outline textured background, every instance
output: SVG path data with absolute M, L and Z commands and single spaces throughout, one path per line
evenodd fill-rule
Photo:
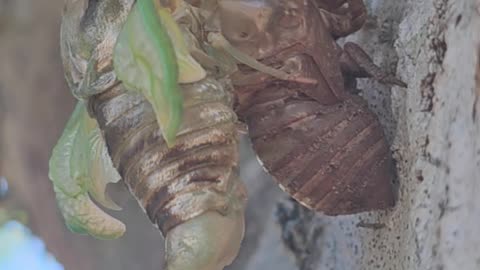
M 229 269 L 300 269 L 305 270 L 422 269 L 480 269 L 480 172 L 480 70 L 478 62 L 480 43 L 480 0 L 366 0 L 371 15 L 365 28 L 348 38 L 364 47 L 378 65 L 399 75 L 409 86 L 408 90 L 383 86 L 369 80 L 360 80 L 359 85 L 372 108 L 379 116 L 384 126 L 396 160 L 399 186 L 398 205 L 390 211 L 332 218 L 310 212 L 289 201 L 257 164 L 245 139 L 242 151 L 242 178 L 247 182 L 250 197 L 247 214 L 247 232 L 240 256 Z M 10 204 L 28 210 L 32 230 L 45 239 L 50 249 L 69 270 L 112 269 L 161 269 L 163 240 L 139 210 L 134 200 L 119 188 L 113 189 L 114 196 L 127 210 L 113 214 L 126 222 L 128 230 L 124 238 L 113 241 L 100 241 L 68 233 L 59 217 L 47 175 L 48 157 L 73 107 L 73 100 L 64 82 L 59 55 L 58 35 L 62 1 L 0 0 L 0 174 L 8 178 L 12 187 Z

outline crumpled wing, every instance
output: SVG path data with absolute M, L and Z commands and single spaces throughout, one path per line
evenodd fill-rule
M 89 170 L 92 182 L 89 188 L 89 194 L 104 207 L 114 210 L 122 210 L 110 197 L 106 195 L 106 186 L 110 183 L 115 183 L 119 181 L 121 177 L 116 169 L 114 168 L 106 146 L 102 136 L 101 137 L 100 129 L 96 128 L 94 133 L 93 131 L 89 138 L 92 151 L 89 157 L 90 161 L 90 166 Z
M 120 177 L 113 165 L 100 131 L 95 120 L 89 117 L 84 103 L 79 101 L 61 137 L 53 150 L 49 165 L 49 177 L 53 183 L 58 205 L 65 219 L 67 225 L 73 232 L 86 233 L 98 238 L 105 239 L 117 238 L 125 233 L 125 225 L 121 222 L 107 214 L 91 201 L 90 196 L 105 207 L 117 210 L 121 209 L 105 194 L 106 184 L 120 181 Z
M 152 0 L 139 0 L 133 7 L 121 32 L 118 37 L 113 56 L 114 68 L 117 76 L 129 90 L 141 92 L 152 106 L 155 112 L 158 124 L 162 130 L 163 137 L 169 146 L 173 145 L 182 120 L 183 106 L 183 100 L 178 84 L 194 82 L 203 79 L 206 75 L 205 71 L 190 55 L 182 33 L 169 11 L 164 8 L 155 7 Z
M 174 48 L 178 66 L 178 70 L 179 74 L 178 81 L 180 83 L 192 83 L 198 81 L 206 77 L 206 72 L 203 68 L 192 56 L 190 51 L 190 47 L 188 43 L 182 30 L 175 20 L 170 12 L 165 8 L 159 8 L 157 11 L 158 15 L 161 22 L 164 26 L 170 38 Z
M 99 239 L 115 239 L 121 237 L 124 233 L 126 229 L 124 224 L 118 220 L 112 217 L 99 208 L 89 197 L 88 194 L 82 193 L 75 197 L 70 197 L 57 189 L 55 189 L 57 201 L 68 228 L 73 232 L 81 234 L 88 234 Z

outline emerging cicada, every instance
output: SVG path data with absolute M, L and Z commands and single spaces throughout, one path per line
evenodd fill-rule
M 222 269 L 236 257 L 244 231 L 244 211 L 246 196 L 244 185 L 238 177 L 238 146 L 236 116 L 232 108 L 233 104 L 230 82 L 224 69 L 205 69 L 189 54 L 195 52 L 214 62 L 214 48 L 207 54 L 201 45 L 203 37 L 196 27 L 199 14 L 188 6 L 165 6 L 158 1 L 146 0 L 103 0 L 99 1 L 67 0 L 62 23 L 61 42 L 66 78 L 73 93 L 80 101 L 53 153 L 50 163 L 50 177 L 54 183 L 58 202 L 69 227 L 76 232 L 87 233 L 100 238 L 112 238 L 120 236 L 124 231 L 124 224 L 107 215 L 90 200 L 90 196 L 107 207 L 116 208 L 104 193 L 106 183 L 117 181 L 121 178 L 155 225 L 160 229 L 166 239 L 166 268 L 171 270 L 206 269 Z

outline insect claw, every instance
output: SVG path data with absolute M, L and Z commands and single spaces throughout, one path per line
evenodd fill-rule
M 396 85 L 403 88 L 408 88 L 408 85 L 406 83 L 399 79 L 393 76 L 388 76 L 378 81 L 385 84 L 387 84 Z

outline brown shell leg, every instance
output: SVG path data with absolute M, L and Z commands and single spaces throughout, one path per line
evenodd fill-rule
M 363 26 L 367 18 L 367 10 L 362 0 L 354 0 L 332 1 L 327 1 L 318 1 L 317 4 L 323 20 L 328 27 L 335 38 L 344 37 L 357 31 Z M 348 3 L 348 7 L 342 6 L 346 3 Z
M 342 71 L 347 75 L 358 78 L 367 77 L 372 77 L 379 82 L 385 84 L 391 84 L 406 88 L 408 85 L 393 75 L 386 72 L 379 67 L 380 66 L 375 65 L 373 61 L 368 55 L 360 46 L 356 44 L 351 42 L 347 42 L 344 46 L 344 50 L 340 60 L 341 64 Z

